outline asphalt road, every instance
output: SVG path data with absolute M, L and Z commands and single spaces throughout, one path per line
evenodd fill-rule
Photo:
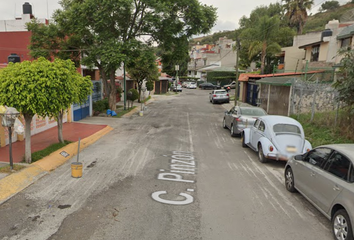
M 183 89 L 182 93 L 170 96 L 156 96 L 155 101 L 150 104 L 142 117 L 137 115 L 127 118 L 118 119 L 93 117 L 81 122 L 108 123 L 114 130 L 80 153 L 80 161 L 84 163 L 83 177 L 79 179 L 71 178 L 70 161 L 43 178 L 0 206 L 0 239 L 53 239 L 127 239 L 131 240 L 173 239 L 248 240 L 253 239 L 272 240 L 297 239 L 301 240 L 332 239 L 329 221 L 320 214 L 313 206 L 300 195 L 287 192 L 284 186 L 283 173 L 284 163 L 274 161 L 264 165 L 258 161 L 256 153 L 241 147 L 240 139 L 230 137 L 229 131 L 222 128 L 222 119 L 225 109 L 222 104 L 211 104 L 208 100 L 209 90 Z M 75 156 L 71 161 L 77 161 Z

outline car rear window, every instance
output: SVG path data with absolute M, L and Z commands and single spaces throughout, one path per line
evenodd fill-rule
M 226 91 L 215 91 L 215 94 L 226 94 Z
M 274 133 L 292 133 L 301 134 L 300 128 L 298 126 L 289 124 L 277 124 L 273 126 L 273 129 Z
M 255 109 L 245 108 L 241 108 L 241 115 L 256 116 L 261 116 L 265 115 L 265 112 L 260 109 Z

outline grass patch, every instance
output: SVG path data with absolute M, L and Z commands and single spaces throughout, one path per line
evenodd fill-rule
M 304 129 L 306 139 L 312 144 L 312 147 L 316 147 L 320 145 L 330 144 L 347 143 L 354 143 L 354 135 L 353 128 L 350 128 L 350 123 L 346 122 L 348 113 L 344 111 L 338 113 L 337 124 L 335 125 L 336 120 L 336 115 L 334 111 L 328 112 L 315 113 L 313 120 L 311 122 L 311 113 L 306 114 L 294 115 L 292 117 L 301 123 Z M 345 125 L 348 128 L 344 128 Z
M 136 108 L 136 106 L 132 106 L 134 107 L 124 110 L 125 109 L 120 109 L 118 110 L 117 108 L 117 116 L 114 116 L 114 118 L 119 118 L 128 113 L 134 109 Z
M 71 143 L 70 141 L 64 140 L 64 143 L 57 143 L 53 144 L 46 148 L 42 150 L 32 153 L 31 158 L 32 156 L 32 163 L 37 161 L 47 156 L 61 148 Z
M 151 99 L 151 96 L 147 96 L 149 97 L 141 101 L 143 103 L 144 103 Z
M 0 167 L 0 173 L 12 173 L 10 165 L 8 165 L 6 166 Z M 24 168 L 26 168 L 26 166 L 22 165 L 14 164 L 13 166 L 13 170 L 17 172 L 18 171 L 19 171 Z

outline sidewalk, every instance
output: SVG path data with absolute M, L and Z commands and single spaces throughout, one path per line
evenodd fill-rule
M 87 137 L 105 128 L 108 125 L 96 125 L 80 123 L 74 122 L 69 123 L 63 123 L 63 139 L 73 142 L 77 142 L 79 138 L 82 139 Z M 31 149 L 32 153 L 42 150 L 55 143 L 58 143 L 58 130 L 56 126 L 43 132 L 36 134 L 31 137 Z M 25 153 L 25 140 L 23 141 L 19 141 L 12 143 L 12 150 L 13 162 L 18 163 L 23 161 Z M 9 145 L 0 148 L 0 163 L 9 163 Z

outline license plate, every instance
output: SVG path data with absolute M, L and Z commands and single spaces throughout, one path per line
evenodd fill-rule
M 287 152 L 293 153 L 297 152 L 297 148 L 292 146 L 287 146 L 286 149 Z

